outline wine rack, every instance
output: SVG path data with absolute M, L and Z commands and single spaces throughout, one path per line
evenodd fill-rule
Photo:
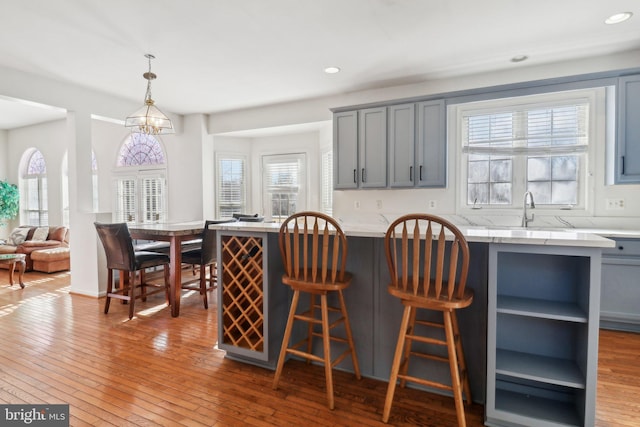
M 264 237 L 255 236 L 222 235 L 220 239 L 221 283 L 221 332 L 219 340 L 223 347 L 232 347 L 236 351 L 245 351 L 261 353 L 265 351 L 265 329 L 264 314 L 265 310 L 264 271 Z

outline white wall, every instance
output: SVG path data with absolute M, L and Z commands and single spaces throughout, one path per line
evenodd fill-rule
M 0 130 L 0 181 L 7 181 L 15 184 L 16 182 L 9 180 L 8 169 L 8 131 L 4 130 Z M 0 225 L 0 239 L 4 236 L 8 235 L 11 229 L 11 224 L 6 225 Z
M 302 120 L 317 121 L 331 119 L 331 108 L 341 107 L 475 89 L 591 73 L 640 67 L 640 50 L 630 52 L 534 67 L 515 66 L 511 70 L 428 81 L 417 84 L 357 92 L 326 97 L 313 100 L 288 103 L 211 115 L 209 119 L 209 127 L 212 132 L 230 132 L 266 127 L 269 121 L 275 126 L 284 126 L 298 123 Z M 334 191 L 334 216 L 361 218 L 364 213 L 374 216 L 380 213 L 391 216 L 414 211 L 448 215 L 456 214 L 456 172 L 459 162 L 455 148 L 450 145 L 448 159 L 448 186 L 443 189 L 364 190 Z M 590 178 L 594 181 L 593 208 L 585 222 L 640 228 L 640 185 L 605 185 L 605 144 L 613 144 L 611 137 L 608 141 L 602 140 L 597 141 L 594 169 Z M 625 198 L 625 210 L 613 211 L 604 209 L 606 198 Z M 520 212 L 509 212 L 515 221 Z M 430 208 L 430 200 L 435 202 L 436 208 Z M 361 205 L 359 209 L 354 208 L 356 200 Z M 538 209 L 537 216 L 543 215 Z
M 455 139 L 455 106 L 450 106 L 448 112 L 447 149 L 448 153 L 447 178 L 447 187 L 442 189 L 366 190 L 334 191 L 334 213 L 346 219 L 360 217 L 364 214 L 382 214 L 390 218 L 412 212 L 426 212 L 445 216 L 462 215 L 471 222 L 481 224 L 487 222 L 513 226 L 519 224 L 522 209 L 482 209 L 474 211 L 458 207 L 456 203 L 460 198 L 460 188 L 458 180 L 460 167 L 463 163 L 460 150 Z M 563 221 L 585 227 L 640 228 L 640 185 L 607 185 L 606 172 L 613 165 L 607 165 L 607 148 L 612 152 L 615 142 L 615 135 L 607 128 L 605 103 L 601 102 L 601 110 L 593 112 L 594 123 L 591 130 L 595 127 L 600 130 L 594 133 L 594 138 L 590 141 L 595 145 L 589 155 L 589 164 L 587 172 L 587 209 L 583 211 L 535 209 L 536 220 L 533 225 L 542 226 L 562 225 Z M 607 199 L 624 199 L 625 208 L 620 210 L 611 210 L 607 208 Z M 604 93 L 599 94 L 604 99 Z
M 309 185 L 306 189 L 306 209 L 319 210 L 320 173 L 320 154 L 319 148 L 320 144 L 318 131 L 313 133 L 293 134 L 255 138 L 251 142 L 252 153 L 251 157 L 252 165 L 251 171 L 252 181 L 252 202 L 253 210 L 265 216 L 264 202 L 262 195 L 262 156 L 288 153 L 304 153 L 306 161 L 306 177 Z
M 247 156 L 247 168 L 250 172 L 250 181 L 248 191 L 248 202 L 247 209 L 248 213 L 258 213 L 265 216 L 262 197 L 262 156 L 267 155 L 298 153 L 305 153 L 307 161 L 307 178 L 309 183 L 306 196 L 306 208 L 316 210 L 320 209 L 320 182 L 321 178 L 320 159 L 322 150 L 332 147 L 332 124 L 330 120 L 320 123 L 314 123 L 313 130 L 309 131 L 302 130 L 296 131 L 296 126 L 283 128 L 277 126 L 256 130 L 256 134 L 264 134 L 260 136 L 233 136 L 233 134 L 214 135 L 215 147 L 213 156 L 217 153 L 236 154 Z M 300 126 L 300 130 L 307 126 Z
M 20 167 L 25 152 L 31 148 L 36 148 L 41 152 L 46 162 L 47 175 L 49 224 L 62 224 L 62 199 L 61 195 L 62 183 L 62 165 L 67 145 L 66 120 L 60 120 L 16 129 L 8 131 L 9 149 L 8 157 L 9 163 L 9 173 L 10 181 L 18 184 L 21 172 Z M 13 221 L 24 223 L 24 219 Z

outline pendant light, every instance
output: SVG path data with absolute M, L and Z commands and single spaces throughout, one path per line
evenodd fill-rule
M 132 132 L 156 135 L 161 134 L 174 134 L 173 126 L 169 118 L 156 107 L 151 96 L 151 81 L 157 78 L 156 74 L 151 72 L 151 60 L 156 58 L 151 54 L 145 54 L 149 64 L 149 71 L 142 75 L 148 81 L 144 103 L 145 105 L 125 119 L 125 127 L 130 128 Z

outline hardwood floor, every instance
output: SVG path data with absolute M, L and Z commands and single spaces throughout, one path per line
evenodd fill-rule
M 171 318 L 161 293 L 137 304 L 135 317 L 129 322 L 126 307 L 114 301 L 108 315 L 102 314 L 103 300 L 69 294 L 69 274 L 25 274 L 26 288 L 8 287 L 8 271 L 0 269 L 0 403 L 70 403 L 71 425 L 208 426 L 383 426 L 381 418 L 387 383 L 371 379 L 355 380 L 351 374 L 336 372 L 334 381 L 336 404 L 334 412 L 327 409 L 322 368 L 292 361 L 286 364 L 279 390 L 272 391 L 273 371 L 225 359 L 222 351 L 217 350 L 216 307 L 214 293 L 208 310 L 203 310 L 201 297 L 195 293 L 183 297 L 180 318 Z M 601 330 L 596 427 L 639 426 L 640 414 L 640 335 Z M 390 425 L 404 426 L 413 425 L 440 427 L 456 425 L 455 411 L 452 399 L 415 390 L 397 388 Z M 482 426 L 483 406 L 473 404 L 466 412 L 468 426 Z

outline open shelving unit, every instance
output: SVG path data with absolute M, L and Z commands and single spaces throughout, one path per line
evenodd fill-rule
M 485 424 L 491 426 L 593 426 L 595 415 L 595 396 L 597 369 L 597 342 L 598 336 L 601 250 L 597 248 L 580 248 L 497 244 L 491 245 L 489 253 L 488 325 L 487 348 L 487 395 Z

